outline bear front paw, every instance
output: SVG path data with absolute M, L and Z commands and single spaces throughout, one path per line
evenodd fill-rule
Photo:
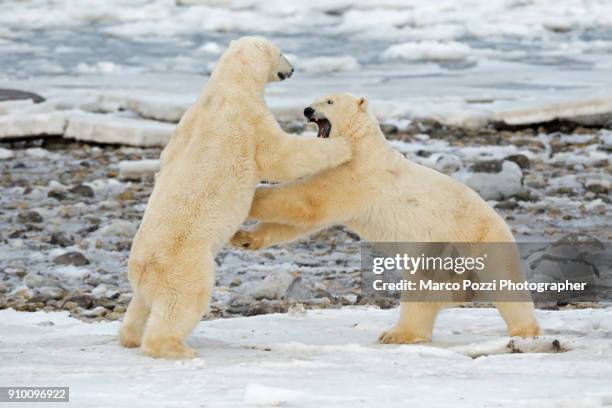
M 396 327 L 382 333 L 379 337 L 379 342 L 383 344 L 412 344 L 417 343 L 428 342 L 430 339 L 423 336 L 416 335 L 404 329 L 403 330 Z
M 240 247 L 251 250 L 255 250 L 260 249 L 263 245 L 263 240 L 259 239 L 253 234 L 249 231 L 245 230 L 241 230 L 236 232 L 232 238 L 231 237 L 230 243 L 235 246 Z

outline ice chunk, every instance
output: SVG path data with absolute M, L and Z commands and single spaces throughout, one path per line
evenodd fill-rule
M 409 42 L 393 45 L 389 47 L 383 52 L 381 56 L 383 60 L 396 60 L 421 61 L 461 61 L 467 59 L 471 52 L 471 47 L 465 44 L 453 41 L 449 42 L 426 41 L 420 42 Z
M 35 137 L 45 135 L 63 135 L 66 123 L 65 115 L 59 113 L 46 113 L 44 114 L 13 114 L 4 116 L 0 116 L 0 139 L 6 138 L 27 137 Z
M 139 179 L 147 176 L 153 174 L 159 170 L 160 166 L 160 160 L 136 160 L 134 161 L 121 161 L 119 164 L 119 177 L 122 179 Z
M 138 146 L 162 146 L 166 144 L 174 131 L 175 125 L 149 120 L 140 120 L 107 115 L 82 113 L 69 116 L 68 125 L 65 133 L 65 137 L 83 141 L 111 144 L 120 144 Z
M 354 57 L 347 55 L 343 56 L 333 57 L 319 57 L 300 60 L 296 63 L 297 68 L 302 69 L 307 72 L 316 73 L 336 72 L 357 70 L 362 67 Z
M 163 95 L 140 95 L 134 96 L 119 94 L 100 94 L 97 99 L 97 105 L 107 111 L 115 111 L 121 109 L 128 109 L 138 114 L 144 118 L 176 123 L 180 120 L 185 111 L 192 105 L 195 99 L 195 95 L 190 97 Z
M 591 98 L 568 101 L 546 103 L 524 108 L 498 112 L 495 119 L 510 125 L 520 125 L 549 122 L 555 120 L 569 120 L 588 125 L 603 125 L 609 122 L 612 118 L 612 97 L 604 97 L 600 98 Z

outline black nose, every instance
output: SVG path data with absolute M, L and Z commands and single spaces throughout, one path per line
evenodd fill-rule
M 304 116 L 307 118 L 309 118 L 313 115 L 315 111 L 314 109 L 310 107 L 306 107 L 304 110 Z

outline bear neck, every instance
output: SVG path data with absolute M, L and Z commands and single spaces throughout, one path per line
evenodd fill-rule
M 355 153 L 357 155 L 363 154 L 367 156 L 376 156 L 380 158 L 387 151 L 391 149 L 383 133 L 377 120 L 369 115 L 367 117 L 353 123 L 351 136 L 354 141 Z
M 217 65 L 214 69 L 208 81 L 212 92 L 226 94 L 233 93 L 241 97 L 248 95 L 263 100 L 265 92 L 265 87 L 268 82 L 267 73 L 259 72 L 262 70 L 247 70 L 243 65 L 235 63 L 235 59 L 229 54 L 220 59 Z M 209 88 L 207 85 L 202 93 L 206 93 Z

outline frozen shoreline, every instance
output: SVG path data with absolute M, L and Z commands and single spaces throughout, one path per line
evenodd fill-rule
M 196 100 L 198 94 L 161 94 L 151 91 L 111 92 L 75 90 L 42 94 L 48 100 L 35 104 L 27 100 L 0 101 L 0 140 L 57 136 L 89 142 L 137 146 L 164 146 L 167 142 L 185 110 Z M 486 107 L 467 104 L 463 101 L 426 100 L 405 102 L 370 98 L 370 106 L 383 125 L 430 121 L 459 130 L 476 131 L 491 126 L 499 128 L 520 127 L 535 127 L 559 121 L 594 127 L 612 127 L 612 93 L 595 96 L 545 100 L 530 103 L 521 101 L 492 102 Z M 278 120 L 288 123 L 304 123 L 303 108 L 311 101 L 305 98 L 295 98 L 273 90 L 268 97 L 268 103 Z
M 397 310 L 378 310 L 372 307 L 348 308 L 337 310 L 310 310 L 303 314 L 278 314 L 201 322 L 187 342 L 199 352 L 199 358 L 183 361 L 154 360 L 143 356 L 138 349 L 122 349 L 117 340 L 118 322 L 85 323 L 68 317 L 66 313 L 26 313 L 9 310 L 0 311 L 0 359 L 0 383 L 7 385 L 71 386 L 71 402 L 80 406 L 104 406 L 125 407 L 144 402 L 149 406 L 295 406 L 380 406 L 417 405 L 421 407 L 447 406 L 449 402 L 458 407 L 604 407 L 612 401 L 608 385 L 612 370 L 611 309 L 593 309 L 536 312 L 546 335 L 537 340 L 515 340 L 510 348 L 502 320 L 494 309 L 448 309 L 438 319 L 433 344 L 389 346 L 376 344 L 377 334 L 395 322 Z M 550 345 L 555 339 L 565 352 L 555 352 Z
M 295 0 L 260 2 L 248 0 L 136 0 L 128 2 L 113 0 L 94 5 L 64 0 L 8 1 L 3 4 L 6 14 L 0 17 L 0 87 L 22 89 L 40 93 L 50 101 L 43 105 L 47 112 L 70 109 L 106 115 L 101 118 L 111 123 L 125 118 L 176 122 L 188 105 L 195 100 L 220 54 L 231 40 L 249 34 L 268 36 L 280 46 L 297 69 L 292 80 L 269 86 L 267 100 L 280 120 L 300 120 L 303 108 L 315 98 L 330 92 L 345 91 L 370 98 L 371 106 L 383 121 L 432 119 L 457 128 L 477 129 L 494 122 L 511 126 L 532 125 L 557 119 L 573 121 L 586 125 L 609 126 L 612 118 L 612 17 L 612 4 L 606 0 L 520 1 L 493 0 L 482 3 L 470 0 L 446 2 L 383 0 L 379 1 L 345 0 L 338 2 L 313 1 L 306 3 Z M 22 106 L 14 112 L 26 113 L 34 108 Z

